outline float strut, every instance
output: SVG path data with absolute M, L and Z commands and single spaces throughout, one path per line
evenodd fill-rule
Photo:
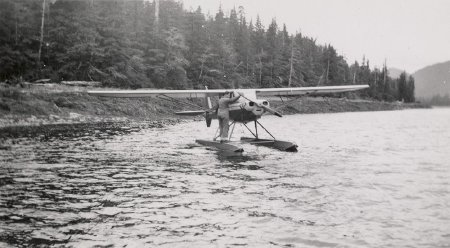
M 257 123 L 258 125 L 259 123 L 259 127 L 260 126 L 275 140 L 277 139 L 262 125 L 257 121 L 255 119 L 255 128 Z
M 257 137 L 253 131 L 244 123 L 242 123 L 247 129 L 254 137 Z
M 229 126 L 233 126 L 231 132 L 229 136 L 229 139 L 230 141 L 233 134 L 236 123 L 234 120 Z
M 218 133 L 220 128 L 217 128 L 215 133 L 214 136 L 213 140 L 215 141 L 220 135 L 220 132 L 218 136 L 217 132 Z

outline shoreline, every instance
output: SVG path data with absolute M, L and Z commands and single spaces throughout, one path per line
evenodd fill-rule
M 184 117 L 174 115 L 176 111 L 186 110 L 184 107 L 169 101 L 152 98 L 107 98 L 88 95 L 85 88 L 75 88 L 68 86 L 59 86 L 55 88 L 35 87 L 27 89 L 7 88 L 0 89 L 0 129 L 0 139 L 5 133 L 18 133 L 13 130 L 36 130 L 40 127 L 51 127 L 81 125 L 97 125 L 101 126 L 107 123 L 114 126 L 121 125 L 127 126 L 131 123 L 149 127 L 161 127 L 176 124 L 188 120 L 194 120 L 203 119 L 203 117 Z M 277 98 L 268 99 L 272 107 L 281 111 L 284 115 L 299 114 L 331 113 L 363 111 L 387 111 L 417 108 L 429 108 L 431 107 L 420 103 L 381 102 L 368 100 L 339 98 L 313 97 L 303 97 L 294 100 L 282 101 Z M 200 109 L 201 102 L 197 103 Z
M 284 115 L 293 114 L 306 114 L 329 113 L 354 112 L 392 111 L 396 111 L 408 109 L 429 109 L 433 107 L 419 103 L 412 103 L 390 102 L 377 101 L 357 99 L 338 98 L 316 97 L 312 98 L 308 97 L 295 100 L 284 106 L 283 105 L 280 100 L 270 103 L 276 108 L 282 111 Z

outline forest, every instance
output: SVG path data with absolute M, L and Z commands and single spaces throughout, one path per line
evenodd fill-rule
M 201 8 L 187 10 L 182 3 L 172 0 L 156 0 L 152 1 L 136 0 L 0 0 L 0 81 L 12 84 L 49 78 L 52 82 L 69 81 L 100 81 L 104 87 L 132 88 L 202 89 L 206 86 L 214 88 L 296 87 L 353 84 L 369 84 L 370 88 L 358 93 L 359 97 L 378 100 L 414 102 L 414 78 L 403 73 L 398 79 L 389 77 L 386 64 L 381 68 L 370 68 L 369 60 L 363 57 L 361 62 L 348 63 L 331 44 L 318 44 L 315 39 L 299 32 L 293 34 L 288 32 L 286 25 L 278 24 L 275 18 L 266 28 L 258 16 L 248 21 L 244 8 L 240 7 L 225 11 L 220 7 L 215 14 L 204 14 Z

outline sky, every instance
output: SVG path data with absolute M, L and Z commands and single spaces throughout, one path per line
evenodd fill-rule
M 274 17 L 280 27 L 285 22 L 290 33 L 300 32 L 304 35 L 317 39 L 318 44 L 330 44 L 352 64 L 356 59 L 360 64 L 364 55 L 370 62 L 370 67 L 381 67 L 386 59 L 388 67 L 394 67 L 411 73 L 426 66 L 450 60 L 450 0 L 220 0 L 178 0 L 184 3 L 186 9 L 201 7 L 203 13 L 215 15 L 220 5 L 226 14 L 234 7 L 244 6 L 247 18 L 255 20 L 258 13 L 266 29 Z

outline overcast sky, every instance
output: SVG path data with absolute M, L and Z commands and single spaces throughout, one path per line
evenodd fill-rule
M 385 58 L 389 67 L 394 67 L 412 72 L 429 65 L 450 60 L 450 0 L 221 0 L 178 0 L 183 2 L 186 9 L 201 7 L 203 12 L 215 15 L 221 3 L 226 14 L 234 7 L 244 6 L 248 19 L 255 20 L 258 13 L 266 29 L 272 18 L 276 18 L 277 22 L 280 26 L 285 23 L 292 34 L 299 30 L 305 35 L 315 38 L 321 44 L 330 43 L 351 63 L 356 60 L 361 62 L 364 54 L 370 61 L 371 67 L 376 66 L 381 67 Z

